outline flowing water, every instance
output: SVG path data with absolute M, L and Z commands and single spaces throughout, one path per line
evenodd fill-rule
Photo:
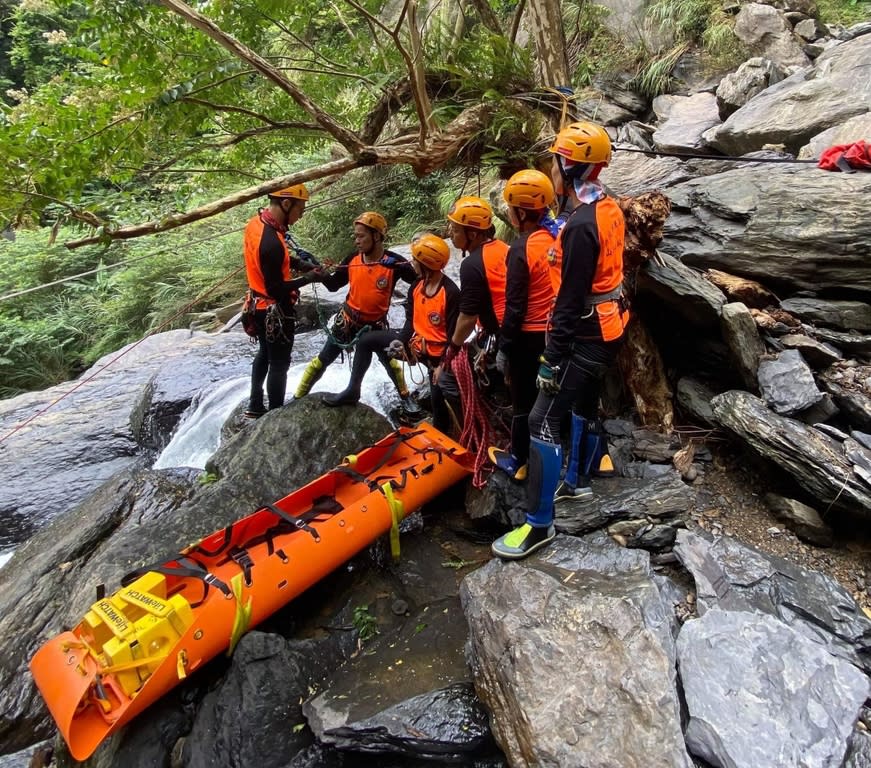
M 213 385 L 209 391 L 202 392 L 185 414 L 171 440 L 153 465 L 155 469 L 178 467 L 204 468 L 207 461 L 219 446 L 222 426 L 235 409 L 247 401 L 249 378 L 245 375 Z M 385 416 L 400 403 L 393 384 L 377 358 L 373 357 L 372 363 L 364 379 L 361 391 L 361 401 Z M 289 402 L 309 361 L 321 347 L 323 335 L 315 332 L 297 340 L 301 342 L 294 351 L 295 362 L 289 368 L 286 402 Z M 322 393 L 342 391 L 347 386 L 350 376 L 350 368 L 347 360 L 334 362 L 312 389 L 312 397 Z M 407 384 L 412 390 L 425 380 L 425 374 L 419 366 L 412 370 L 405 364 L 404 368 Z

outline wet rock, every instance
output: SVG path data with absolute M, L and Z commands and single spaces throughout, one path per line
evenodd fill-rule
M 359 752 L 392 753 L 426 759 L 461 760 L 463 756 L 487 750 L 491 744 L 487 713 L 480 704 L 470 683 L 457 683 L 446 688 L 409 698 L 385 710 L 364 719 L 349 719 L 348 712 L 353 706 L 353 702 L 345 704 L 332 700 L 328 705 L 322 696 L 316 705 L 306 704 L 306 713 L 319 739 L 345 749 L 352 749 Z
M 209 465 L 218 480 L 205 486 L 196 484 L 196 470 L 126 471 L 106 482 L 98 492 L 36 534 L 14 554 L 10 567 L 0 568 L 0 751 L 10 751 L 34 742 L 52 732 L 50 720 L 27 668 L 27 661 L 39 645 L 66 625 L 75 625 L 95 598 L 94 587 L 102 583 L 112 593 L 123 575 L 139 567 L 169 558 L 189 544 L 283 496 L 341 462 L 351 444 L 359 448 L 389 432 L 386 420 L 367 407 L 330 409 L 309 398 L 268 413 L 220 448 Z M 310 449 L 303 453 L 273 447 L 304 445 Z
M 814 325 L 820 325 L 838 330 L 866 332 L 871 331 L 871 305 L 859 301 L 831 300 L 825 300 L 813 298 L 791 298 L 781 302 L 781 308 L 800 318 L 804 322 Z
M 686 743 L 692 753 L 715 765 L 754 768 L 763 765 L 799 765 L 824 767 L 841 764 L 860 707 L 871 691 L 869 678 L 847 662 L 830 656 L 820 645 L 805 638 L 783 622 L 769 615 L 715 609 L 684 625 L 678 638 L 678 660 L 689 719 L 686 729 Z
M 664 644 L 671 645 L 670 610 L 647 574 L 636 570 L 604 576 L 594 571 L 570 569 L 571 554 L 548 555 L 559 541 L 565 549 L 583 550 L 585 542 L 560 536 L 554 544 L 519 564 L 493 561 L 468 576 L 461 585 L 461 597 L 470 629 L 469 659 L 479 694 L 491 713 L 494 735 L 511 765 L 662 765 L 691 767 L 681 733 L 672 660 Z M 616 685 L 622 694 L 613 695 Z
M 244 756 L 244 763 L 262 768 L 283 768 L 290 757 L 309 743 L 311 737 L 299 728 L 304 722 L 300 701 L 309 695 L 309 687 L 319 683 L 335 665 L 340 657 L 337 647 L 328 641 L 295 640 L 290 642 L 278 635 L 255 631 L 244 635 L 234 653 L 229 671 L 215 690 L 207 695 L 199 708 L 190 733 L 185 740 L 182 755 L 185 768 L 201 768 L 230 764 L 229 756 Z
M 758 368 L 758 382 L 763 399 L 777 414 L 790 415 L 806 409 L 822 399 L 823 393 L 818 389 L 811 370 L 797 350 L 788 350 L 760 361 Z
M 118 471 L 133 471 L 144 448 L 154 448 L 167 437 L 157 438 L 158 433 L 179 415 L 203 385 L 250 369 L 250 352 L 241 334 L 205 334 L 179 330 L 157 334 L 133 345 L 103 358 L 77 380 L 0 402 L 0 429 L 5 435 L 61 397 L 47 412 L 0 443 L 0 517 L 7 521 L 7 530 L 21 526 L 13 538 L 0 531 L 0 548 L 26 538 L 36 527 L 71 509 Z
M 527 505 L 527 484 L 514 481 L 505 472 L 493 472 L 489 477 L 486 485 L 479 490 L 469 486 L 466 493 L 465 508 L 471 519 L 491 519 L 507 528 L 519 525 L 525 520 Z
M 801 539 L 817 546 L 827 547 L 832 545 L 833 541 L 832 531 L 824 522 L 816 510 L 796 500 L 769 493 L 765 495 L 764 500 L 766 505 L 777 517 L 785 522 L 792 531 Z
M 833 146 L 853 143 L 871 135 L 871 111 L 853 117 L 821 132 L 815 136 L 800 150 L 798 155 L 799 159 L 818 159 L 823 151 Z
M 751 611 L 769 614 L 786 623 L 803 636 L 819 644 L 828 652 L 867 672 L 871 671 L 871 623 L 847 591 L 832 579 L 821 573 L 807 570 L 778 557 L 761 553 L 726 536 L 710 538 L 682 529 L 677 535 L 674 551 L 695 580 L 700 615 L 715 608 L 725 611 Z
M 855 730 L 851 736 L 848 749 L 843 768 L 871 768 L 871 736 L 866 732 Z

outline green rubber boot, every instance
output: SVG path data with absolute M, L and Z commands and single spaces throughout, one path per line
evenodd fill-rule
M 406 399 L 409 395 L 408 388 L 405 379 L 403 366 L 397 359 L 392 359 L 389 361 L 390 371 L 390 375 L 396 387 L 401 398 Z
M 303 373 L 295 393 L 295 398 L 299 399 L 306 396 L 314 385 L 322 376 L 325 368 L 323 363 L 320 358 L 316 356 L 310 362 Z

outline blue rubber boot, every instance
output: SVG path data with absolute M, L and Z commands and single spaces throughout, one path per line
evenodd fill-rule
M 553 500 L 562 463 L 562 450 L 559 444 L 532 438 L 530 442 L 528 499 L 528 511 L 525 523 L 496 540 L 491 547 L 493 554 L 503 559 L 516 560 L 521 559 L 549 543 L 555 537 Z
M 582 462 L 584 475 L 598 477 L 612 477 L 617 473 L 608 451 L 607 435 L 598 419 L 587 420 L 583 441 Z
M 586 434 L 587 420 L 572 411 L 571 418 L 570 451 L 566 471 L 563 479 L 556 491 L 554 501 L 575 500 L 582 500 L 592 498 L 593 493 L 591 488 L 585 453 L 586 445 Z

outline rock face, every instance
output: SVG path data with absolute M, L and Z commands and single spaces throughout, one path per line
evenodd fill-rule
M 871 111 L 871 77 L 868 70 L 871 57 L 871 35 L 864 35 L 834 47 L 818 57 L 813 68 L 801 70 L 765 90 L 735 112 L 722 124 L 706 133 L 705 138 L 712 146 L 726 154 L 739 155 L 759 149 L 766 144 L 782 144 L 794 155 L 816 135 L 853 117 Z M 807 108 L 808 103 L 814 104 L 812 109 Z
M 29 530 L 37 520 L 48 520 L 72 508 L 115 473 L 133 468 L 141 454 L 160 448 L 158 434 L 166 435 L 198 392 L 210 384 L 247 373 L 250 368 L 250 348 L 243 333 L 213 335 L 179 330 L 151 336 L 119 358 L 123 350 L 104 357 L 78 379 L 41 392 L 0 401 L 0 429 L 5 435 L 63 395 L 70 393 L 43 415 L 5 439 L 0 448 L 0 516 Z M 0 532 L 0 548 L 7 543 Z M 108 362 L 118 358 L 108 369 Z
M 754 768 L 763 765 L 839 766 L 860 708 L 871 689 L 868 678 L 847 662 L 831 657 L 823 648 L 772 617 L 746 612 L 713 610 L 684 625 L 678 640 L 678 658 L 689 717 L 685 735 L 690 751 L 714 765 Z
M 871 173 L 846 175 L 793 166 L 761 165 L 740 168 L 675 185 L 668 192 L 673 204 L 661 249 L 695 267 L 716 269 L 756 280 L 787 295 L 800 291 L 838 290 L 844 285 L 860 293 L 871 294 L 871 272 L 867 268 L 868 244 L 871 240 L 871 222 L 865 213 L 865 201 L 871 198 Z
M 470 630 L 470 658 L 478 693 L 491 712 L 493 732 L 512 766 L 567 765 L 597 766 L 691 766 L 681 734 L 677 700 L 673 690 L 674 666 L 663 643 L 664 609 L 657 589 L 645 570 L 611 573 L 571 568 L 572 551 L 586 546 L 581 541 L 565 538 L 526 565 L 492 562 L 465 578 L 460 593 Z M 659 618 L 655 627 L 648 622 L 648 615 Z

